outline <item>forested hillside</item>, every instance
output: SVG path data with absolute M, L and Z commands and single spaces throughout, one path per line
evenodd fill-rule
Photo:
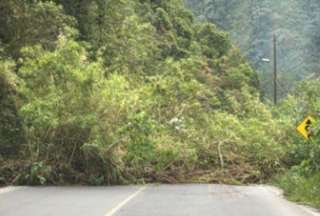
M 1 113 L 6 124 L 1 124 L 1 150 L 4 167 L 1 173 L 2 182 L 27 183 L 42 183 L 83 182 L 95 184 L 143 181 L 162 181 L 169 182 L 186 181 L 208 175 L 208 181 L 223 181 L 224 175 L 222 168 L 226 168 L 226 175 L 240 181 L 259 180 L 272 171 L 279 161 L 278 148 L 270 148 L 272 136 L 281 142 L 275 123 L 271 118 L 271 114 L 259 100 L 257 76 L 228 38 L 227 34 L 217 29 L 215 25 L 207 23 L 196 23 L 191 13 L 185 9 L 182 1 L 112 1 L 97 0 L 93 1 L 35 1 L 31 2 L 1 1 L 1 34 L 2 47 L 1 74 L 5 88 L 1 88 L 3 96 Z M 259 141 L 257 137 L 245 136 L 256 127 L 260 127 L 264 135 L 267 121 L 274 127 L 264 140 Z M 10 163 L 7 157 L 20 159 Z M 262 149 L 267 150 L 262 154 L 256 154 Z
M 280 94 L 282 97 L 287 95 L 297 83 L 299 81 L 319 75 L 320 65 L 318 60 L 320 56 L 320 21 L 319 16 L 320 6 L 320 2 L 316 0 L 284 0 L 280 1 L 274 0 L 247 0 L 241 1 L 231 0 L 227 1 L 223 0 L 187 0 L 188 5 L 196 13 L 199 20 L 207 20 L 216 24 L 220 28 L 230 32 L 231 37 L 240 48 L 244 55 L 248 57 L 253 67 L 259 71 L 262 90 L 268 99 L 272 94 L 272 64 L 267 64 L 261 60 L 264 58 L 268 58 L 272 59 L 272 36 L 273 32 L 277 36 L 278 52 Z
M 189 7 L 196 14 L 198 22 L 209 21 L 217 24 L 218 28 L 229 32 L 231 38 L 240 48 L 244 56 L 248 58 L 252 67 L 258 71 L 260 84 L 264 99 L 270 99 L 273 92 L 272 77 L 272 65 L 264 63 L 261 58 L 272 58 L 272 36 L 276 34 L 278 50 L 279 88 L 282 103 L 273 109 L 273 116 L 282 120 L 277 124 L 286 125 L 289 127 L 281 127 L 280 134 L 291 138 L 287 143 L 292 144 L 293 148 L 289 151 L 283 167 L 283 171 L 276 179 L 277 184 L 283 187 L 292 200 L 315 204 L 320 207 L 319 190 L 320 192 L 319 141 L 320 137 L 319 128 L 314 128 L 314 137 L 310 140 L 295 139 L 292 133 L 294 128 L 290 129 L 290 125 L 298 125 L 303 116 L 311 115 L 319 120 L 320 103 L 319 88 L 320 84 L 319 77 L 320 66 L 318 61 L 320 54 L 319 46 L 320 2 L 315 0 L 285 0 L 281 1 L 269 0 L 226 1 L 222 0 L 185 0 Z M 285 171 L 290 168 L 289 172 Z
M 276 174 L 293 166 L 300 172 L 306 168 L 309 173 L 301 175 L 293 170 L 293 174 L 299 176 L 299 181 L 306 181 L 308 174 L 316 181 L 319 168 L 319 147 L 315 144 L 306 143 L 295 131 L 296 124 L 308 114 L 318 117 L 319 106 L 319 80 L 297 85 L 296 90 L 276 107 L 261 102 L 259 78 L 256 72 L 222 29 L 235 30 L 231 15 L 237 15 L 231 11 L 223 11 L 226 20 L 214 20 L 217 25 L 203 21 L 199 22 L 185 6 L 183 0 L 85 0 L 28 1 L 12 0 L 1 0 L 0 8 L 0 184 L 89 184 L 93 185 L 159 182 L 175 183 L 188 182 L 254 183 L 268 180 Z M 246 24 L 239 32 L 231 31 L 231 38 L 242 37 L 240 48 L 251 52 L 259 50 L 248 47 L 252 31 Z M 265 42 L 271 32 L 264 34 L 260 28 L 253 30 L 264 36 L 264 42 L 252 44 L 263 45 L 262 55 L 268 48 Z M 248 7 L 244 2 L 233 3 L 225 1 L 234 7 L 241 6 L 237 14 L 250 15 L 242 11 Z M 306 189 L 319 193 L 319 184 Z M 260 58 L 260 54 L 250 53 L 250 59 Z M 300 45 L 289 40 L 288 46 Z M 285 184 L 290 187 L 298 182 Z M 280 184 L 289 182 L 281 179 Z

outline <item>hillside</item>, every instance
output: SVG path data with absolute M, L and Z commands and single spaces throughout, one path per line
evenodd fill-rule
M 271 98 L 272 94 L 272 65 L 262 61 L 262 58 L 273 59 L 272 48 L 272 39 L 273 33 L 277 36 L 279 73 L 280 97 L 285 98 L 292 91 L 294 86 L 299 82 L 307 78 L 318 77 L 320 68 L 318 59 L 320 55 L 319 44 L 319 14 L 320 6 L 319 1 L 315 0 L 305 1 L 284 0 L 280 1 L 272 0 L 249 0 L 239 1 L 231 0 L 227 1 L 219 0 L 187 0 L 188 5 L 196 15 L 198 20 L 209 21 L 217 24 L 219 28 L 229 32 L 233 41 L 239 46 L 244 55 L 248 58 L 251 64 L 259 73 L 261 82 L 261 88 L 266 98 Z
M 315 80 L 300 84 L 293 93 L 276 106 L 261 102 L 260 87 L 258 76 L 241 52 L 231 41 L 228 34 L 212 23 L 198 21 L 180 0 L 154 1 L 108 0 L 31 1 L 10 0 L 0 1 L 0 37 L 0 185 L 57 185 L 76 184 L 97 185 L 160 182 L 171 183 L 194 182 L 212 182 L 237 184 L 267 182 L 278 173 L 286 173 L 277 178 L 279 184 L 295 195 L 318 193 L 319 151 L 318 145 L 303 141 L 295 131 L 296 124 L 309 114 L 319 118 L 319 81 Z M 297 196 L 314 203 L 319 202 L 309 197 Z M 298 187 L 299 182 L 304 182 L 303 187 Z
M 16 139 L 25 141 L 11 141 L 20 145 L 12 147 L 12 154 L 3 153 L 7 146 L 7 140 L 12 134 L 1 133 L 2 164 L 1 177 L 2 183 L 27 184 L 61 184 L 65 182 L 98 184 L 148 181 L 176 182 L 187 181 L 214 181 L 245 182 L 263 179 L 278 166 L 281 155 L 279 148 L 269 148 L 281 141 L 275 121 L 271 119 L 271 113 L 259 100 L 257 75 L 230 41 L 227 34 L 221 31 L 213 24 L 195 22 L 193 15 L 185 8 L 182 1 L 81 1 L 74 1 L 37 1 L 29 3 L 18 1 L 2 1 L 0 7 L 2 15 L 0 36 L 2 47 L 1 75 L 10 89 L 9 97 L 1 97 L 1 104 L 8 103 L 16 107 L 1 110 L 2 114 L 21 123 L 1 126 L 16 131 Z M 247 136 L 259 127 L 261 136 Z M 10 116 L 3 112 L 11 112 Z

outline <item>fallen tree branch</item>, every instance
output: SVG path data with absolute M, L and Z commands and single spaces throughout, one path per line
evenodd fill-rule
M 224 143 L 220 142 L 219 141 L 218 148 L 218 152 L 220 161 L 220 165 L 223 170 L 224 168 L 224 161 L 223 157 L 222 150 L 221 151 L 222 145 Z

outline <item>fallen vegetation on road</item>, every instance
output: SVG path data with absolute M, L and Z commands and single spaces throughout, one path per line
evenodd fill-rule
M 44 1 L 23 2 L 19 1 L 5 1 L 0 3 L 1 8 L 6 8 L 8 14 L 0 19 L 0 24 L 12 31 L 0 32 L 4 38 L 0 44 L 0 118 L 0 184 L 20 184 L 43 185 L 83 184 L 98 185 L 155 182 L 175 183 L 186 182 L 212 182 L 237 184 L 263 182 L 283 170 L 302 164 L 312 175 L 319 172 L 319 152 L 315 146 L 307 145 L 295 132 L 296 124 L 308 113 L 318 117 L 319 105 L 319 81 L 310 81 L 301 95 L 299 89 L 276 107 L 260 101 L 258 76 L 237 48 L 233 46 L 227 35 L 212 24 L 196 22 L 190 12 L 184 8 L 181 1 L 124 1 L 112 0 L 110 1 L 91 1 L 82 7 L 87 13 L 81 14 L 74 6 L 63 1 L 57 3 Z M 20 40 L 13 40 L 15 32 L 23 32 Z M 23 31 L 32 28 L 31 34 Z M 17 10 L 24 5 L 25 11 Z M 318 187 L 315 180 L 313 186 Z

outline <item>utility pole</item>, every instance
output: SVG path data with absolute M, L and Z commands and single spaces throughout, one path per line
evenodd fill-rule
M 277 102 L 277 94 L 278 96 L 277 91 L 277 39 L 275 34 L 273 34 L 273 53 L 274 61 L 273 59 L 274 65 L 274 75 L 273 79 L 274 85 L 274 103 L 276 106 Z

